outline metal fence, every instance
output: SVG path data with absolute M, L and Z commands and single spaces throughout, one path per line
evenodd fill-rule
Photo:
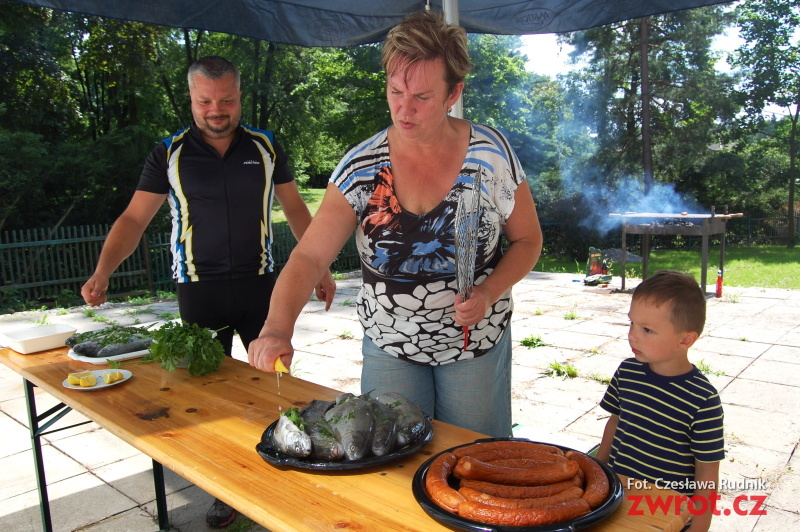
M 57 229 L 33 229 L 3 232 L 0 242 L 0 306 L 5 307 L 30 306 L 34 303 L 45 305 L 66 305 L 80 302 L 80 288 L 93 272 L 109 228 L 108 224 L 89 226 L 61 227 Z M 132 255 L 124 261 L 111 277 L 108 292 L 112 298 L 160 292 L 175 292 L 175 286 L 171 273 L 170 235 L 166 233 L 146 233 Z M 287 223 L 273 225 L 275 237 L 272 252 L 278 271 L 285 265 L 296 243 Z M 354 241 L 351 237 L 332 266 L 333 271 L 344 272 L 358 269 L 359 265 Z

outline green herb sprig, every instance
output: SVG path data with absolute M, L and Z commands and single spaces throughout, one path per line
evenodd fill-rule
M 302 430 L 305 430 L 306 426 L 306 423 L 303 419 L 298 408 L 294 407 L 289 409 L 285 411 L 282 415 L 287 417 L 293 424 Z
M 153 326 L 143 327 L 124 326 L 113 324 L 111 326 L 99 330 L 77 333 L 68 339 L 69 345 L 74 345 L 80 343 L 91 341 L 97 342 L 100 347 L 115 344 L 124 344 L 129 342 L 136 338 L 141 339 L 149 337 L 153 337 L 153 332 L 148 328 Z
M 197 325 L 177 321 L 166 323 L 152 333 L 154 342 L 150 347 L 150 354 L 145 356 L 143 360 L 160 362 L 163 368 L 169 371 L 174 371 L 181 360 L 188 360 L 188 372 L 192 375 L 204 375 L 217 370 L 225 356 L 224 348 L 214 337 L 215 332 Z

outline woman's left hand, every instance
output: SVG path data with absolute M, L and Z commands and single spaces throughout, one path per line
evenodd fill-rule
M 490 306 L 488 290 L 480 286 L 473 286 L 470 297 L 466 301 L 462 299 L 460 295 L 456 294 L 455 301 L 455 321 L 458 325 L 467 326 L 472 326 L 477 324 L 485 317 L 486 313 Z
M 320 281 L 315 287 L 315 294 L 318 300 L 326 303 L 325 310 L 328 311 L 331 306 L 337 288 L 336 283 L 329 269 L 327 270 Z

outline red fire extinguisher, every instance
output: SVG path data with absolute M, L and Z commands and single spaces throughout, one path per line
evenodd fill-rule
M 716 285 L 716 297 L 722 297 L 723 277 L 723 275 L 722 270 L 718 270 L 718 275 Z

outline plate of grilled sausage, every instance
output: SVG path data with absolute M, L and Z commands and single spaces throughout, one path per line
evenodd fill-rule
M 420 466 L 413 479 L 412 488 L 415 498 L 426 513 L 445 524 L 462 530 L 494 532 L 571 532 L 594 525 L 611 515 L 622 503 L 623 493 L 622 484 L 608 466 L 588 454 L 566 447 L 517 438 L 495 438 L 480 440 L 448 449 L 433 456 Z

